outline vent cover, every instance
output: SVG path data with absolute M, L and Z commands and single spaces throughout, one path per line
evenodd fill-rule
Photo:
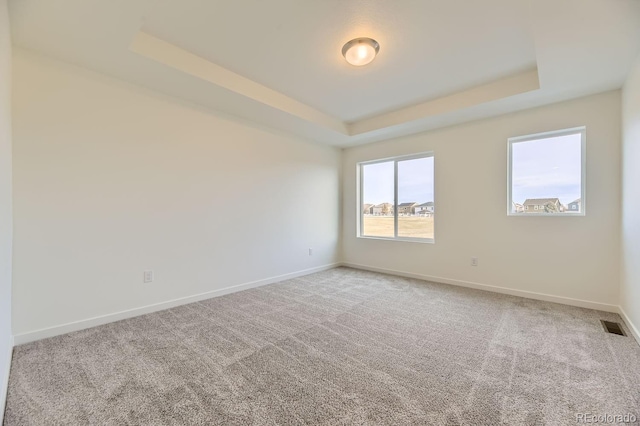
M 616 322 L 601 320 L 601 322 L 606 332 L 622 336 L 626 336 L 620 324 Z

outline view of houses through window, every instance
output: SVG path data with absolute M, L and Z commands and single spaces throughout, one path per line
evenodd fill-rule
M 584 188 L 583 176 L 585 128 L 574 129 L 509 139 L 510 171 L 509 193 L 510 197 L 508 211 L 509 215 L 545 214 L 550 215 L 569 214 L 584 214 L 583 192 Z
M 509 139 L 508 215 L 581 215 L 585 213 L 584 202 L 585 127 Z M 435 208 L 434 189 L 434 158 L 432 154 L 417 154 L 417 155 L 360 163 L 360 187 L 361 203 L 359 236 L 398 239 L 412 239 L 433 240 Z
M 434 239 L 434 217 L 435 213 L 434 194 L 434 160 L 431 154 L 401 158 L 378 162 L 361 164 L 361 193 L 362 197 L 361 212 L 361 236 L 409 239 Z

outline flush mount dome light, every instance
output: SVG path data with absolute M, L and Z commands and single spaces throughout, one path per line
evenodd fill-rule
M 361 66 L 371 63 L 379 51 L 380 47 L 378 42 L 370 38 L 356 38 L 346 43 L 342 49 L 342 53 L 348 63 L 355 66 Z

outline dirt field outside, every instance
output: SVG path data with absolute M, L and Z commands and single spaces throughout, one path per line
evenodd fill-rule
M 398 219 L 398 237 L 425 238 L 434 238 L 434 217 L 409 216 L 400 216 Z M 376 216 L 364 215 L 363 230 L 363 236 L 382 237 L 394 237 L 394 220 L 393 216 Z

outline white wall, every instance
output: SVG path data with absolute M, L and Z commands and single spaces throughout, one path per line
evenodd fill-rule
M 9 370 L 10 355 L 12 348 L 11 315 L 11 293 L 12 207 L 12 157 L 11 134 L 11 46 L 7 5 L 6 0 L 0 0 L 0 424 L 2 421 Z
M 345 150 L 343 159 L 344 191 L 343 222 L 344 260 L 349 263 L 437 278 L 442 281 L 471 283 L 502 287 L 518 292 L 533 292 L 591 302 L 583 305 L 615 311 L 619 298 L 620 210 L 620 91 L 615 91 L 412 136 Z M 587 217 L 506 217 L 507 178 L 507 141 L 509 137 L 574 127 L 587 126 Z M 424 244 L 356 238 L 357 199 L 356 194 L 356 162 L 413 153 L 434 150 L 436 195 L 435 244 Z M 469 260 L 473 256 L 479 257 L 479 266 L 472 267 Z
M 20 335 L 42 329 L 331 264 L 338 261 L 339 237 L 340 150 L 233 120 L 98 74 L 15 48 L 14 59 L 14 196 L 15 218 L 14 253 L 14 330 L 17 342 Z M 144 269 L 155 270 L 155 283 L 143 285 L 142 278 Z M 308 255 L 308 247 L 314 248 L 313 256 Z
M 623 122 L 623 148 L 622 205 L 622 263 L 621 306 L 627 317 L 627 321 L 632 323 L 635 328 L 636 338 L 640 339 L 640 189 L 640 56 L 636 62 L 623 88 L 622 102 Z

